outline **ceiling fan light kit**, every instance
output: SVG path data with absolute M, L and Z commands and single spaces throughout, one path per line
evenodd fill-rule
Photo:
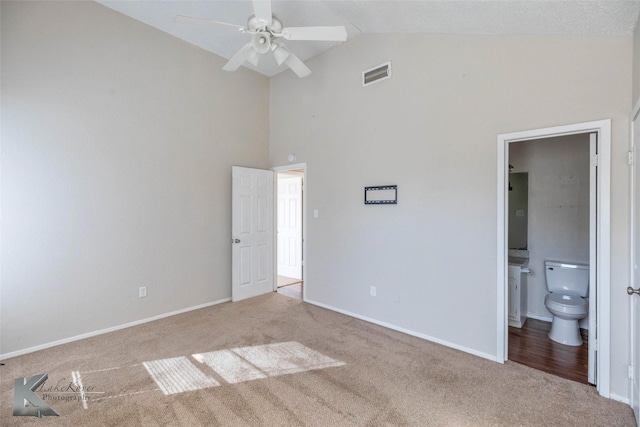
M 271 38 L 263 33 L 257 33 L 252 36 L 251 44 L 254 51 L 260 54 L 263 54 L 269 51 L 271 47 Z
M 243 46 L 222 68 L 226 71 L 235 71 L 247 61 L 257 68 L 261 56 L 271 50 L 278 65 L 286 64 L 299 78 L 308 76 L 312 72 L 304 63 L 284 45 L 275 41 L 276 39 L 312 41 L 346 41 L 347 37 L 346 27 L 342 26 L 292 27 L 286 28 L 271 10 L 271 1 L 253 0 L 254 14 L 248 18 L 246 27 L 241 27 L 236 25 L 186 16 L 177 16 L 175 21 L 219 27 L 236 30 L 242 33 L 251 35 L 251 41 Z

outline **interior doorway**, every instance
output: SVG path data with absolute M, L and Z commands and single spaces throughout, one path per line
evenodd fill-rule
M 589 366 L 589 355 L 595 352 L 596 298 L 589 297 L 596 294 L 596 265 L 591 262 L 591 253 L 595 253 L 596 229 L 596 195 L 595 172 L 597 167 L 591 160 L 597 153 L 596 134 L 583 133 L 571 135 L 509 143 L 508 208 L 508 282 L 509 286 L 508 335 L 508 359 L 551 374 L 586 384 L 596 382 L 595 365 Z M 550 289 L 547 282 L 547 263 L 554 261 L 577 267 L 560 269 L 549 266 L 548 271 L 562 270 L 570 278 L 581 278 L 575 283 L 585 285 L 583 291 L 588 291 L 580 301 L 575 317 L 579 319 L 572 332 L 549 338 L 554 316 L 547 304 Z M 575 295 L 581 291 L 577 285 L 573 290 L 569 280 L 564 280 L 558 298 L 565 294 Z M 578 332 L 581 336 L 579 340 L 573 340 Z
M 304 286 L 304 218 L 305 182 L 305 169 L 299 165 L 293 165 L 289 167 L 275 168 L 276 206 L 276 291 L 283 295 L 303 300 Z
M 597 197 L 590 221 L 595 229 L 589 233 L 593 238 L 590 242 L 590 265 L 596 267 L 591 269 L 590 285 L 596 285 L 589 299 L 595 298 L 594 304 L 590 308 L 594 313 L 595 324 L 590 329 L 590 334 L 602 335 L 602 339 L 594 340 L 593 354 L 589 353 L 589 366 L 597 376 L 596 386 L 600 394 L 610 398 L 610 384 L 609 371 L 610 351 L 608 338 L 610 330 L 610 194 L 610 168 L 611 120 L 590 122 L 498 135 L 498 232 L 497 240 L 498 244 L 497 261 L 498 270 L 497 281 L 498 286 L 497 345 L 497 362 L 503 362 L 508 359 L 509 340 L 508 329 L 509 294 L 508 259 L 508 225 L 509 221 L 508 202 L 509 145 L 515 142 L 581 134 L 593 134 L 597 141 L 598 151 L 593 160 L 597 166 L 597 174 L 593 175 L 594 183 L 593 190 L 597 192 Z M 544 275 L 544 270 L 537 273 Z

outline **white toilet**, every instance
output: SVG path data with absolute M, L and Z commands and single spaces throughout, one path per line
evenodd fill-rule
M 588 312 L 588 303 L 587 299 L 589 288 L 589 265 L 567 263 L 552 261 L 545 261 L 545 275 L 546 285 L 549 292 L 545 298 L 545 306 L 553 315 L 551 330 L 548 335 L 550 339 L 561 344 L 573 346 L 579 346 L 583 343 L 580 332 L 578 321 L 586 316 Z

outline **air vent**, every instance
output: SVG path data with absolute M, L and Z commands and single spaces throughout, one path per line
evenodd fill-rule
M 363 87 L 373 84 L 391 77 L 391 62 L 387 62 L 368 70 L 363 71 L 362 76 L 362 81 Z

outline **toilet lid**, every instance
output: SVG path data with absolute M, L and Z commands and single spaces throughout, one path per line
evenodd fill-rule
M 579 296 L 570 294 L 556 293 L 551 293 L 547 295 L 547 300 L 548 302 L 562 306 L 576 308 L 582 307 L 587 305 L 587 301 Z

